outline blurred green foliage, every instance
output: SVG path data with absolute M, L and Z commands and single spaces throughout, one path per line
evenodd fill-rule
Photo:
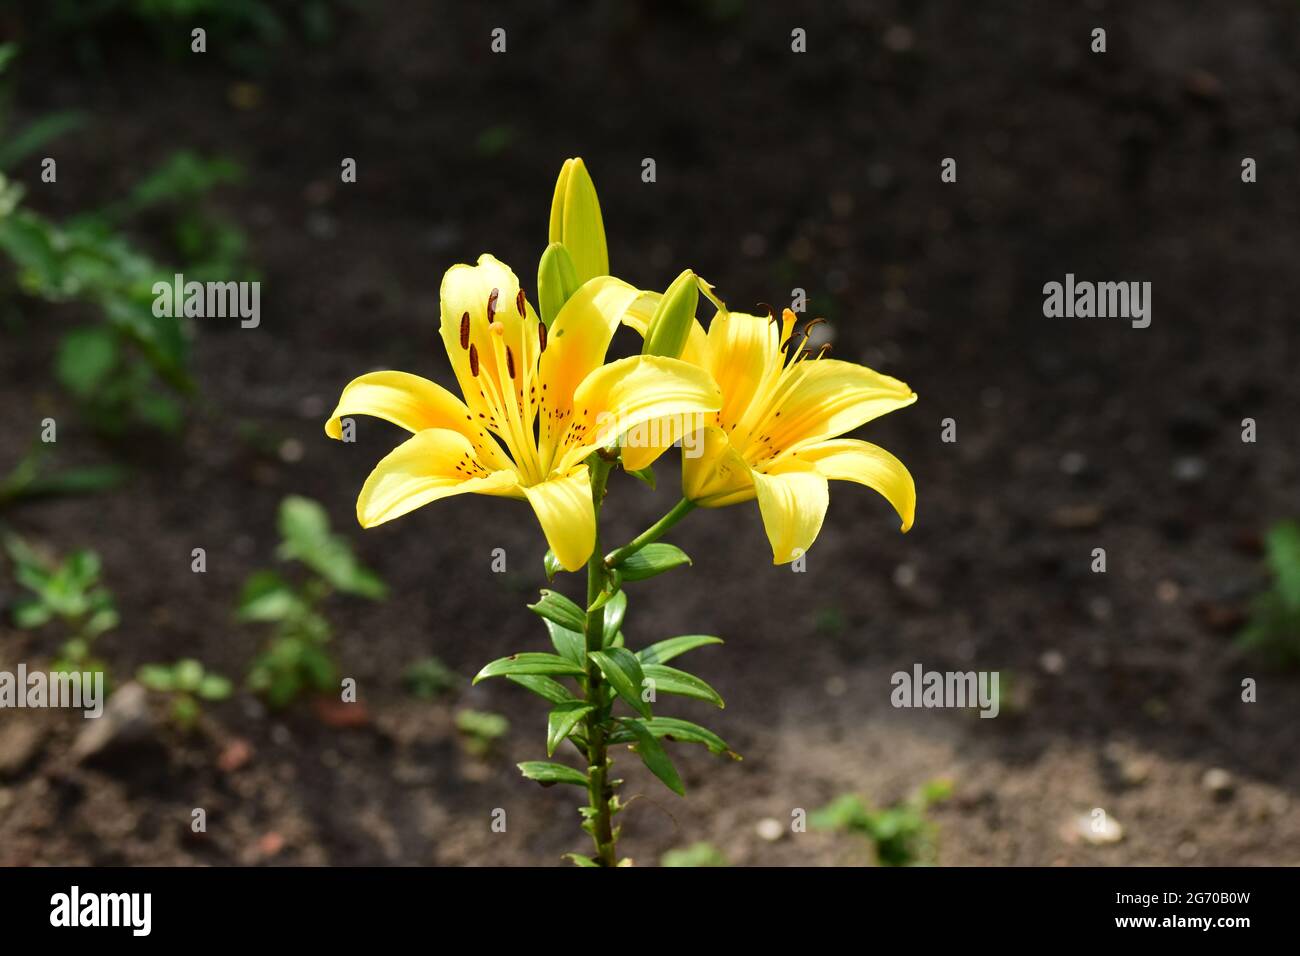
M 75 55 L 84 66 L 99 65 L 113 28 L 151 35 L 155 44 L 175 57 L 191 53 L 191 29 L 202 26 L 207 32 L 206 51 L 223 62 L 247 69 L 261 69 L 268 64 L 275 48 L 296 36 L 318 45 L 336 36 L 340 14 L 348 8 L 361 7 L 357 0 L 134 0 L 44 0 L 37 15 L 21 24 L 32 37 L 55 41 Z
M 461 736 L 466 750 L 473 756 L 480 758 L 488 756 L 498 740 L 509 731 L 509 722 L 505 717 L 499 714 L 468 709 L 457 712 L 455 719 L 456 727 Z
M 1300 525 L 1290 520 L 1275 525 L 1266 536 L 1266 562 L 1272 578 L 1272 587 L 1258 596 L 1252 604 L 1250 617 L 1238 640 L 1241 646 L 1265 654 L 1281 664 L 1291 666 L 1300 665 Z
M 665 852 L 660 859 L 661 866 L 668 867 L 725 867 L 730 865 L 722 852 L 709 842 L 700 841 L 681 848 L 675 848 Z
M 429 700 L 442 696 L 464 680 L 436 657 L 430 656 L 412 663 L 407 669 L 404 675 L 404 681 L 409 691 L 417 698 Z
M 200 661 L 187 657 L 172 664 L 150 664 L 142 666 L 137 673 L 137 680 L 147 688 L 170 698 L 170 712 L 172 720 L 180 729 L 188 731 L 196 725 L 202 713 L 201 701 L 219 701 L 229 698 L 234 690 L 231 681 L 219 675 L 208 673 Z
M 856 833 L 869 839 L 874 845 L 877 861 L 883 866 L 908 866 L 933 864 L 937 856 L 936 836 L 937 828 L 925 815 L 930 806 L 951 797 L 952 783 L 941 778 L 927 783 L 908 800 L 883 809 L 872 809 L 856 794 L 845 794 L 813 813 L 808 820 L 814 828 Z
M 388 596 L 383 580 L 359 563 L 346 540 L 331 532 L 327 513 L 319 503 L 300 496 L 289 496 L 281 503 L 278 523 L 281 540 L 277 553 L 279 559 L 298 563 L 306 573 L 301 583 L 293 583 L 274 570 L 257 571 L 247 579 L 238 604 L 237 614 L 241 621 L 273 624 L 272 636 L 265 650 L 254 659 L 248 677 L 249 687 L 277 707 L 285 706 L 306 690 L 322 692 L 336 689 L 338 669 L 328 646 L 332 636 L 332 626 L 320 607 L 334 591 L 378 601 Z
M 9 259 L 19 290 L 26 295 L 56 304 L 75 303 L 91 306 L 103 321 L 66 332 L 58 347 L 54 365 L 57 379 L 77 401 L 81 414 L 98 430 L 115 435 L 136 424 L 173 432 L 183 423 L 183 399 L 195 390 L 189 369 L 190 333 L 181 317 L 154 314 L 154 283 L 168 281 L 180 270 L 191 280 L 226 279 L 242 272 L 247 240 L 239 228 L 209 210 L 203 199 L 217 185 L 239 181 L 240 169 L 227 159 L 205 159 L 191 152 L 177 152 L 119 202 L 57 223 L 23 205 L 25 188 L 4 175 L 51 139 L 76 127 L 81 117 L 57 113 L 10 136 L 0 151 L 0 256 Z M 179 267 L 165 267 L 137 247 L 123 232 L 127 222 L 148 216 L 165 217 Z M 16 54 L 11 44 L 0 47 L 0 74 Z M 0 116 L 0 132 L 6 132 L 7 108 Z
M 35 629 L 56 621 L 63 629 L 66 637 L 52 666 L 54 672 L 106 672 L 106 664 L 93 656 L 93 646 L 101 635 L 117 626 L 119 619 L 112 594 L 100 581 L 101 561 L 94 551 L 83 549 L 72 552 L 61 562 L 39 552 L 18 535 L 10 533 L 4 539 L 5 550 L 13 565 L 15 579 L 29 594 L 18 598 L 11 607 L 14 625 L 24 629 Z

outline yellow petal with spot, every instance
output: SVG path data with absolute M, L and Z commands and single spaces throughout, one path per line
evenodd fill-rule
M 542 402 L 540 444 L 545 460 L 566 428 L 575 392 L 584 379 L 603 363 L 610 343 L 624 314 L 644 293 L 614 277 L 602 276 L 585 283 L 569 298 L 552 323 L 547 336 L 547 349 L 540 357 L 538 379 Z
M 517 307 L 520 284 L 510 268 L 490 254 L 482 254 L 476 265 L 458 264 L 446 270 L 440 288 L 440 334 L 465 399 L 476 417 L 490 414 L 480 392 L 484 385 L 472 374 L 469 345 L 473 345 L 479 360 L 479 376 L 490 379 L 502 396 L 518 395 L 521 380 L 510 381 L 503 350 L 498 353 L 498 346 L 508 346 L 518 367 L 530 358 L 535 364 L 538 347 L 535 329 L 538 320 L 531 304 L 525 300 L 525 314 L 521 317 Z M 491 318 L 501 323 L 503 334 L 497 343 L 489 328 L 489 300 L 495 303 Z M 468 335 L 462 340 L 462 321 L 468 313 Z
M 852 481 L 873 489 L 886 498 L 902 519 L 901 531 L 907 532 L 913 524 L 916 504 L 916 492 L 913 478 L 900 460 L 881 447 L 860 440 L 843 439 L 824 442 L 801 449 L 795 456 L 798 460 L 811 463 L 825 478 Z
M 341 419 L 352 415 L 368 415 L 388 421 L 413 433 L 432 428 L 449 429 L 465 435 L 474 446 L 478 458 L 493 467 L 505 467 L 509 465 L 493 439 L 474 420 L 468 407 L 447 389 L 422 377 L 398 371 L 378 371 L 359 376 L 345 387 L 334 411 L 324 428 L 330 438 L 342 439 Z
M 521 489 L 536 513 L 549 546 L 563 567 L 569 571 L 576 571 L 586 563 L 594 548 L 596 537 L 596 520 L 587 468 L 581 467 L 570 476 L 556 477 Z
M 778 474 L 753 473 L 754 486 L 765 530 L 772 548 L 774 564 L 785 564 L 805 554 L 817 537 L 823 522 L 829 499 L 827 481 L 811 464 L 792 465 Z
M 474 456 L 474 450 L 464 435 L 451 430 L 434 428 L 421 431 L 397 447 L 378 463 L 364 484 L 357 501 L 357 516 L 361 525 L 368 528 L 391 520 L 438 499 L 464 493 L 476 493 L 504 496 L 519 496 L 517 474 L 511 469 L 493 471 L 485 469 Z
M 584 379 L 575 392 L 573 412 L 568 429 L 557 452 L 555 471 L 564 472 L 582 460 L 591 450 L 608 444 L 624 433 L 654 419 L 681 417 L 693 428 L 703 427 L 708 414 L 717 410 L 721 402 L 721 394 L 711 376 L 705 371 L 680 360 L 654 356 L 635 356 L 613 362 L 596 369 Z
M 823 359 L 803 362 L 789 374 L 799 377 L 775 410 L 779 415 L 770 414 L 754 430 L 754 438 L 766 437 L 768 446 L 776 453 L 836 437 L 882 415 L 914 403 L 917 397 L 905 383 L 860 365 L 840 360 Z

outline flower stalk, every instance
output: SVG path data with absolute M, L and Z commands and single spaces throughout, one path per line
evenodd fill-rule
M 602 607 L 587 611 L 585 623 L 585 647 L 588 654 L 585 685 L 586 703 L 592 707 L 586 718 L 588 771 L 589 818 L 590 831 L 596 848 L 595 862 L 600 866 L 611 867 L 616 865 L 615 837 L 613 832 L 611 803 L 613 795 L 608 776 L 610 767 L 605 740 L 605 724 L 608 718 L 610 701 L 600 668 L 590 654 L 601 650 L 604 643 L 604 615 Z M 614 464 L 599 454 L 592 454 L 589 464 L 593 508 L 596 516 L 596 541 L 588 563 L 587 607 L 592 609 L 605 587 L 607 578 L 606 566 L 600 557 L 599 519 L 609 473 Z
M 604 567 L 609 568 L 614 567 L 652 543 L 658 540 L 696 507 L 695 503 L 683 497 L 675 506 L 652 525 L 627 544 L 610 552 L 604 559 Z

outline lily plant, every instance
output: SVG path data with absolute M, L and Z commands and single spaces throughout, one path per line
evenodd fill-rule
M 324 430 L 338 440 L 352 415 L 374 415 L 412 433 L 375 466 L 356 500 L 361 525 L 373 527 L 447 496 L 471 492 L 528 501 L 547 541 L 546 575 L 586 569 L 586 590 L 577 601 L 548 588 L 530 608 L 544 620 L 554 652 L 522 652 L 492 661 L 473 680 L 503 676 L 548 701 L 547 758 L 567 745 L 579 756 L 579 767 L 551 760 L 520 763 L 522 775 L 544 785 L 567 784 L 586 791 L 582 825 L 593 840 L 593 854 L 567 854 L 579 866 L 618 866 L 616 820 L 623 807 L 609 748 L 628 744 L 658 779 L 680 796 L 685 788 L 663 742 L 695 743 L 739 759 L 718 735 L 696 723 L 655 713 L 659 693 L 703 700 L 722 708 L 724 700 L 706 681 L 667 662 L 721 639 L 700 633 L 666 638 L 634 652 L 625 642 L 626 585 L 690 563 L 688 555 L 660 538 L 696 507 L 719 507 L 756 498 L 777 564 L 795 560 L 813 544 L 827 511 L 829 478 L 856 482 L 880 491 L 910 528 L 915 510 L 915 484 L 901 461 L 877 446 L 840 435 L 917 399 L 906 384 L 856 364 L 829 359 L 804 347 L 813 322 L 798 332 L 794 312 L 780 318 L 731 312 L 703 279 L 686 269 L 663 294 L 639 289 L 610 274 L 603 219 L 594 185 L 581 158 L 565 161 L 552 198 L 548 245 L 539 260 L 536 310 L 514 272 L 490 254 L 447 270 L 440 288 L 440 334 L 461 395 L 417 375 L 395 371 L 370 372 L 347 384 Z M 620 547 L 604 551 L 599 522 L 611 473 L 618 466 L 653 485 L 653 461 L 675 443 L 683 446 L 682 500 L 644 532 Z M 628 325 L 643 337 L 642 354 L 609 362 L 606 354 L 619 325 Z M 707 330 L 695 319 L 701 295 L 717 308 Z

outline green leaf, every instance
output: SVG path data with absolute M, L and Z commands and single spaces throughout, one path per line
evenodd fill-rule
M 203 668 L 200 662 L 194 659 L 183 659 L 176 663 L 173 670 L 176 688 L 186 692 L 193 692 L 197 690 L 204 676 Z
M 56 374 L 61 384 L 81 400 L 89 399 L 108 379 L 118 361 L 118 346 L 117 337 L 110 327 L 103 326 L 76 329 L 66 334 L 60 342 L 55 364 Z
M 15 626 L 25 629 L 32 629 L 42 626 L 52 618 L 53 612 L 49 606 L 35 598 L 22 598 L 14 602 L 13 609 L 13 618 Z
M 472 683 L 476 684 L 487 678 L 495 676 L 526 675 L 585 675 L 585 669 L 565 658 L 546 653 L 526 652 L 495 660 L 484 667 L 473 679 Z
M 148 689 L 160 692 L 169 692 L 177 688 L 174 676 L 173 669 L 164 665 L 152 664 L 141 666 L 137 672 L 137 680 Z
M 561 858 L 569 860 L 579 867 L 599 868 L 599 864 L 592 858 L 578 853 L 567 853 Z
M 580 287 L 573 261 L 567 249 L 560 242 L 552 242 L 541 255 L 538 271 L 538 295 L 541 320 L 549 328 L 565 304 Z
M 611 647 L 601 651 L 591 651 L 588 656 L 597 663 L 605 677 L 621 698 L 638 713 L 648 718 L 652 716 L 650 705 L 641 698 L 642 684 L 644 677 L 640 663 L 632 653 L 625 648 Z
M 586 661 L 586 651 L 585 636 L 561 626 L 550 619 L 545 622 L 552 644 L 560 655 L 585 669 Z
M 701 646 L 723 643 L 722 639 L 715 636 L 703 635 L 684 635 L 657 642 L 637 652 L 638 659 L 644 664 L 663 664 L 680 655 Z
M 585 627 L 585 614 L 581 608 L 562 594 L 548 589 L 541 589 L 541 599 L 536 603 L 528 606 L 534 613 L 571 631 L 579 633 L 583 632 Z
M 548 240 L 552 243 L 562 243 L 571 257 L 579 286 L 594 277 L 610 274 L 606 239 L 600 207 L 594 184 L 581 158 L 566 159 L 558 177 L 552 203 Z
M 233 686 L 230 680 L 222 676 L 213 674 L 206 674 L 201 681 L 197 689 L 197 696 L 207 700 L 223 700 L 229 698 L 233 691 Z
M 650 544 L 622 561 L 617 567 L 622 573 L 624 580 L 633 581 L 649 578 L 683 565 L 691 565 L 691 560 L 685 552 L 670 544 L 660 542 Z
M 337 589 L 346 593 L 377 600 L 386 596 L 387 588 L 375 574 L 359 564 L 346 540 L 331 533 L 327 512 L 317 501 L 291 494 L 281 502 L 278 521 L 282 542 L 278 555 L 283 559 L 296 559 L 318 573 Z
M 237 605 L 237 614 L 241 620 L 266 622 L 282 620 L 305 608 L 304 602 L 275 571 L 258 571 L 247 579 Z
M 1276 581 L 1276 588 L 1286 606 L 1292 609 L 1300 609 L 1300 525 L 1290 521 L 1278 523 L 1270 529 L 1266 536 L 1267 559 Z
M 603 643 L 607 646 L 611 644 L 613 639 L 619 632 L 626 614 L 628 598 L 625 591 L 619 590 L 604 607 L 603 628 Z
M 742 759 L 718 735 L 695 723 L 677 718 L 657 717 L 641 722 L 649 731 L 657 737 L 676 742 L 695 743 L 703 745 L 711 752 L 720 755 L 724 754 L 737 760 Z M 635 739 L 629 731 L 617 730 L 608 739 L 611 744 L 631 742 Z
M 565 702 L 573 699 L 572 693 L 555 679 L 542 675 L 506 675 L 508 679 L 553 703 Z
M 721 708 L 725 707 L 723 700 L 712 687 L 701 679 L 686 672 L 659 664 L 646 664 L 643 669 L 644 677 L 654 681 L 655 690 L 707 701 Z
M 555 575 L 560 571 L 564 570 L 553 550 L 548 549 L 544 557 L 544 569 L 548 582 L 553 582 Z
M 579 700 L 569 700 L 556 706 L 549 712 L 546 749 L 548 757 L 553 755 L 555 750 L 587 714 L 595 708 Z
M 63 111 L 48 114 L 26 125 L 17 135 L 9 136 L 0 148 L 0 170 L 10 170 L 18 163 L 38 150 L 48 142 L 82 126 L 85 122 L 85 114 L 75 111 Z
M 647 485 L 653 491 L 656 487 L 656 479 L 652 464 L 645 467 L 645 468 L 637 470 L 627 470 L 626 473 Z
M 658 740 L 642 721 L 631 719 L 621 719 L 621 723 L 628 728 L 636 739 L 635 748 L 645 764 L 669 789 L 681 796 L 685 795 L 684 787 L 671 760 Z
M 540 782 L 544 787 L 560 783 L 570 784 L 586 788 L 588 784 L 587 775 L 573 768 L 557 763 L 541 761 L 526 761 L 516 765 L 526 778 Z

